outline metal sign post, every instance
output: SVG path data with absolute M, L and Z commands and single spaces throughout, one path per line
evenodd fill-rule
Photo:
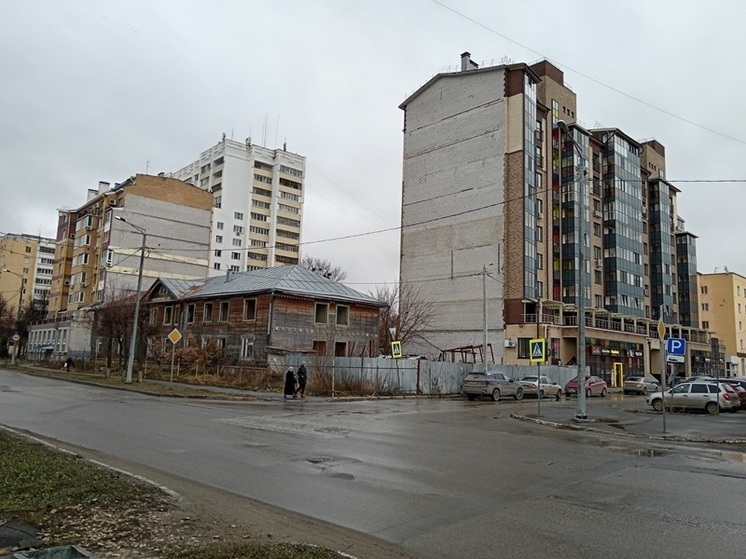
M 175 347 L 178 342 L 182 337 L 182 336 L 178 329 L 174 328 L 168 336 L 169 339 L 172 343 L 172 355 L 170 375 L 170 382 L 173 383 L 173 378 L 175 355 Z
M 540 365 L 546 358 L 546 340 L 543 338 L 538 338 L 529 340 L 530 358 L 530 363 L 537 363 L 537 413 L 540 418 L 541 400 L 541 378 Z
M 662 307 L 657 328 L 660 342 L 660 356 L 661 378 L 662 408 L 662 419 L 663 433 L 666 434 L 666 402 L 665 398 L 666 394 L 666 349 L 664 345 L 665 327 L 662 317 Z

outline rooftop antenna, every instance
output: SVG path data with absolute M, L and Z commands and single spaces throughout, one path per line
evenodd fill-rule
M 265 117 L 263 125 L 262 142 L 262 146 L 266 148 L 267 136 L 267 122 L 268 116 L 265 112 Z
M 279 128 L 280 115 L 278 114 L 277 118 L 276 129 L 276 133 L 275 138 L 274 145 L 277 146 L 277 139 Z
M 146 168 L 145 173 L 147 176 L 149 169 L 149 160 L 147 160 L 146 163 Z

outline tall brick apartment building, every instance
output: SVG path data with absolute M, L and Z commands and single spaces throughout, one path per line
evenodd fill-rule
M 412 283 L 434 303 L 434 321 L 424 334 L 423 346 L 406 348 L 408 353 L 425 353 L 462 347 L 483 348 L 483 315 L 487 314 L 488 362 L 529 364 L 529 339 L 546 337 L 551 361 L 559 365 L 576 363 L 579 350 L 584 351 L 589 369 L 616 384 L 624 373 L 659 372 L 659 343 L 656 327 L 662 309 L 668 335 L 689 339 L 690 361 L 709 352 L 709 333 L 698 328 L 695 236 L 686 231 L 676 211 L 677 188 L 665 180 L 665 148 L 655 140 L 640 143 L 617 128 L 586 129 L 576 123 L 576 95 L 564 84 L 562 71 L 548 62 L 480 67 L 464 52 L 459 69 L 435 75 L 399 106 L 405 112 L 400 281 Z M 586 334 L 586 348 L 578 348 L 578 274 L 583 274 Z M 579 257 L 581 242 L 585 246 L 582 270 Z M 567 125 L 565 133 L 558 126 L 559 120 Z M 584 236 L 578 235 L 582 219 Z

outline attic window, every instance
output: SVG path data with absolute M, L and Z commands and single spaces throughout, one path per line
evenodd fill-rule
M 160 286 L 158 290 L 158 295 L 166 295 L 167 293 L 165 286 Z

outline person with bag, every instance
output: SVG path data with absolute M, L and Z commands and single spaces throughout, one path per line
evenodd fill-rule
M 285 375 L 284 390 L 284 399 L 288 399 L 288 396 L 292 396 L 293 399 L 297 398 L 296 393 L 295 383 L 296 385 L 296 379 L 293 367 L 289 367 Z
M 298 370 L 297 375 L 298 387 L 295 392 L 295 395 L 300 394 L 301 399 L 306 397 L 304 395 L 307 382 L 307 371 L 305 363 L 306 362 L 302 362 Z

